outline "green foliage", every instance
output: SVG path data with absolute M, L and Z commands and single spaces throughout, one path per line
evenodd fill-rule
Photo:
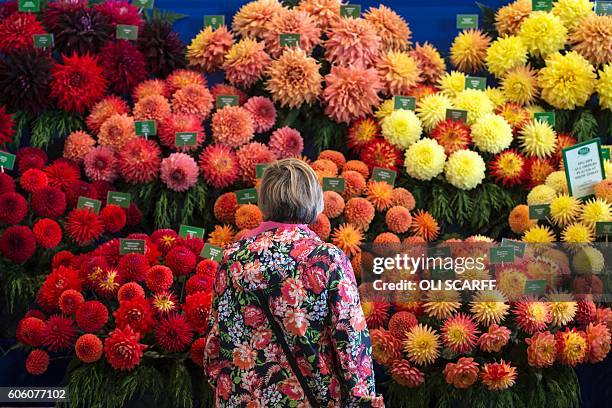
M 208 219 L 209 213 L 204 210 L 207 202 L 208 190 L 206 184 L 199 179 L 197 184 L 192 188 L 186 192 L 181 213 L 181 224 L 189 224 L 195 221 L 199 225 L 204 225 Z
M 188 15 L 159 9 L 154 7 L 152 10 L 145 10 L 143 14 L 147 22 L 160 21 L 165 22 L 171 25 L 178 21 L 188 17 Z
M 46 149 L 53 138 L 66 138 L 69 133 L 84 128 L 85 124 L 83 118 L 79 115 L 61 111 L 50 111 L 41 114 L 32 121 L 31 129 L 30 146 Z
M 573 125 L 572 130 L 572 134 L 577 138 L 578 142 L 589 140 L 597 136 L 598 128 L 598 123 L 595 117 L 591 112 L 587 111 L 582 111 L 579 115 Z
M 476 4 L 479 8 L 481 12 L 482 16 L 481 28 L 485 32 L 492 38 L 494 39 L 498 37 L 498 33 L 495 24 L 495 11 L 490 7 L 483 4 L 477 1 Z
M 29 274 L 22 265 L 7 261 L 2 261 L 0 264 L 0 270 L 3 272 L 0 276 L 0 283 L 7 310 L 12 313 L 18 306 L 28 306 L 36 297 L 39 288 L 44 280 L 44 274 L 35 275 Z
M 15 151 L 19 148 L 24 133 L 28 127 L 30 119 L 29 113 L 25 111 L 18 111 L 13 115 L 13 119 L 15 123 L 14 130 L 15 128 L 15 135 L 12 142 L 8 145 Z

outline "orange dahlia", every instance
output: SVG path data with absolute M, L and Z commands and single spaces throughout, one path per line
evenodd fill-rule
M 456 363 L 448 363 L 444 369 L 443 372 L 445 379 L 448 384 L 452 384 L 455 388 L 464 389 L 468 388 L 477 381 L 479 372 L 479 365 L 473 358 L 465 357 L 460 357 Z
M 349 126 L 347 138 L 348 147 L 356 151 L 360 151 L 371 141 L 379 137 L 380 135 L 380 128 L 377 121 L 376 121 L 371 117 L 366 117 L 356 120 Z
M 518 103 L 508 102 L 496 108 L 496 113 L 505 119 L 507 123 L 511 125 L 513 129 L 515 134 L 523 128 L 532 118 L 532 114 Z
M 431 132 L 431 137 L 437 141 L 444 149 L 446 154 L 449 155 L 456 151 L 466 149 L 468 148 L 471 142 L 471 135 L 469 126 L 462 121 L 457 121 L 450 119 L 439 122 Z
M 516 377 L 517 377 L 516 368 L 507 363 L 503 359 L 498 363 L 490 363 L 484 364 L 481 373 L 481 379 L 483 383 L 488 389 L 497 391 L 506 389 L 514 385 Z
M 555 169 L 553 165 L 549 159 L 544 159 L 535 157 L 531 157 L 528 161 L 526 169 L 526 177 L 529 181 L 531 186 L 536 186 L 544 183 L 546 179 Z
M 228 187 L 237 181 L 239 173 L 239 166 L 238 159 L 235 152 L 230 148 L 222 144 L 212 144 L 203 149 L 199 157 L 199 166 L 205 180 L 209 184 L 215 188 L 219 189 Z
M 174 113 L 179 113 L 195 115 L 201 120 L 205 120 L 209 115 L 213 107 L 213 99 L 210 92 L 206 86 L 195 84 L 191 84 L 177 90 L 172 96 L 172 106 Z
M 503 326 L 499 326 L 494 323 L 488 329 L 488 331 L 482 334 L 478 341 L 478 344 L 481 350 L 487 352 L 493 352 L 497 353 L 507 344 L 510 338 L 511 331 Z
M 326 241 L 331 232 L 331 225 L 328 217 L 324 213 L 320 213 L 314 223 L 309 224 L 309 228 L 318 235 L 320 239 Z
M 423 384 L 425 380 L 425 376 L 420 370 L 415 367 L 411 366 L 407 360 L 397 359 L 392 364 L 390 372 L 392 379 L 397 383 L 401 385 L 405 386 L 409 388 L 416 388 Z
M 213 245 L 223 247 L 228 244 L 233 242 L 236 232 L 234 228 L 230 225 L 215 225 L 213 231 L 209 233 L 209 236 L 207 242 Z
M 215 71 L 220 68 L 224 60 L 224 56 L 229 50 L 234 42 L 232 34 L 225 25 L 214 29 L 209 26 L 200 31 L 187 48 L 187 57 L 190 66 L 200 68 L 206 73 L 210 73 Z
M 142 82 L 134 88 L 133 94 L 133 98 L 136 103 L 141 99 L 148 96 L 154 95 L 158 95 L 168 98 L 170 94 L 168 86 L 166 82 L 162 80 L 158 79 L 151 79 Z
M 348 160 L 341 170 L 344 172 L 351 171 L 355 171 L 361 174 L 364 178 L 368 178 L 370 173 L 369 170 L 368 166 L 363 162 L 359 160 Z
M 460 354 L 465 353 L 473 349 L 476 344 L 477 336 L 478 332 L 476 323 L 468 316 L 462 313 L 460 313 L 447 319 L 441 327 L 442 337 L 444 344 L 451 349 L 454 353 Z
M 228 192 L 223 194 L 222 194 L 216 199 L 213 207 L 213 211 L 215 218 L 221 222 L 226 223 L 235 224 L 235 214 L 238 207 L 237 198 L 235 192 Z
M 375 212 L 374 206 L 367 199 L 360 197 L 352 197 L 347 202 L 344 211 L 344 217 L 346 221 L 364 231 L 368 230 L 371 222 L 374 218 Z
M 325 30 L 340 19 L 340 12 L 341 0 L 303 0 L 298 3 L 297 9 L 308 13 L 313 17 L 321 29 Z
M 373 7 L 369 8 L 364 17 L 374 28 L 381 39 L 383 49 L 401 51 L 407 50 L 411 44 L 411 32 L 409 26 L 403 18 L 385 5 L 381 5 L 377 8 Z
M 573 367 L 583 362 L 587 358 L 588 348 L 587 336 L 585 332 L 576 330 L 575 328 L 570 329 L 566 327 L 565 331 L 558 331 L 555 336 L 556 340 L 557 355 L 558 361 L 562 364 L 568 365 Z
M 381 55 L 377 62 L 376 66 L 379 76 L 384 87 L 384 91 L 389 95 L 405 95 L 410 94 L 411 90 L 422 80 L 421 71 L 418 61 L 407 52 L 395 51 L 388 51 Z
M 343 224 L 336 228 L 335 228 L 332 234 L 332 243 L 338 247 L 349 256 L 353 256 L 361 252 L 360 244 L 361 244 L 364 237 L 360 230 L 350 224 Z
M 413 210 L 416 204 L 414 197 L 409 191 L 400 187 L 398 187 L 393 189 L 392 196 L 392 204 L 395 206 L 401 206 L 406 208 L 411 211 Z
M 326 53 L 326 57 L 333 65 L 348 66 L 358 66 L 364 68 L 369 68 L 374 66 L 379 57 L 381 41 L 374 28 L 367 20 L 351 18 L 343 18 L 336 21 L 327 32 L 328 39 L 325 43 Z
M 525 341 L 528 345 L 527 352 L 529 365 L 539 368 L 547 367 L 553 365 L 556 357 L 556 343 L 555 336 L 548 331 L 543 332 L 538 332 L 530 338 L 526 338 Z
M 346 159 L 344 155 L 340 152 L 335 150 L 324 150 L 319 153 L 318 159 L 329 160 L 333 162 L 338 169 L 342 169 L 346 163 Z
M 487 51 L 491 41 L 490 37 L 479 29 L 468 29 L 460 33 L 454 40 L 452 45 L 450 58 L 453 65 L 463 72 L 469 73 L 480 72 L 486 68 L 485 62 Z
M 516 303 L 514 310 L 515 317 L 518 327 L 526 333 L 531 334 L 544 330 L 552 320 L 549 303 L 534 300 L 533 298 L 526 298 Z
M 342 177 L 344 177 L 345 181 L 346 188 L 344 194 L 345 198 L 357 197 L 362 195 L 366 188 L 366 181 L 362 174 L 355 171 L 347 171 L 342 173 Z
M 291 9 L 280 12 L 273 16 L 263 36 L 265 42 L 266 48 L 271 55 L 276 58 L 282 54 L 285 48 L 280 43 L 280 35 L 286 33 L 299 34 L 299 47 L 309 55 L 314 47 L 320 43 L 321 32 L 315 19 L 309 13 L 295 9 Z
M 400 206 L 394 206 L 388 210 L 385 217 L 385 221 L 387 226 L 392 232 L 399 233 L 403 233 L 407 232 L 410 228 L 413 220 L 411 215 L 408 209 L 404 207 Z
M 240 169 L 240 174 L 243 181 L 248 182 L 254 182 L 256 178 L 256 165 L 262 163 L 273 163 L 276 159 L 274 153 L 264 144 L 256 142 L 251 142 L 240 147 L 236 153 Z
M 362 299 L 362 305 L 363 313 L 367 323 L 368 327 L 373 329 L 380 328 L 385 326 L 389 318 L 388 313 L 390 308 L 390 304 L 386 302 L 370 301 L 366 299 Z
M 606 325 L 601 323 L 597 324 L 590 323 L 586 329 L 586 337 L 588 344 L 588 355 L 586 359 L 589 363 L 597 363 L 603 361 L 611 350 L 611 338 L 610 331 Z
M 410 229 L 414 234 L 420 236 L 429 242 L 434 241 L 438 237 L 440 229 L 438 223 L 432 215 L 428 212 L 423 210 L 418 210 L 416 214 L 412 217 L 412 223 Z
M 612 61 L 612 15 L 591 15 L 581 20 L 574 30 L 572 30 L 568 42 L 572 45 L 572 49 L 580 54 L 594 65 L 605 64 Z
M 78 163 L 82 163 L 84 158 L 93 148 L 96 142 L 90 135 L 82 131 L 76 131 L 69 134 L 65 141 L 63 153 L 63 157 L 73 160 Z
M 129 114 L 130 109 L 127 103 L 120 96 L 112 95 L 101 100 L 93 106 L 89 115 L 87 116 L 86 120 L 87 128 L 94 133 L 98 133 L 102 124 L 113 115 L 118 114 Z
M 505 186 L 511 186 L 520 184 L 524 179 L 526 168 L 526 160 L 524 156 L 512 149 L 510 149 L 495 155 L 489 164 L 490 173 L 493 178 Z
M 372 345 L 372 358 L 378 363 L 384 366 L 389 366 L 396 360 L 401 359 L 401 349 L 402 345 L 400 340 L 395 337 L 388 331 L 383 328 L 375 329 L 370 330 L 370 334 Z
M 373 108 L 379 104 L 380 100 L 378 93 L 382 87 L 377 74 L 376 70 L 356 67 L 345 67 L 333 66 L 329 75 L 325 76 L 326 87 L 322 94 L 325 106 L 325 113 L 337 122 L 349 123 L 353 120 L 362 116 L 372 114 Z
M 326 191 L 323 193 L 324 203 L 324 207 L 323 212 L 328 218 L 332 219 L 337 217 L 341 215 L 344 210 L 345 204 L 344 200 L 341 195 L 334 191 Z
M 368 199 L 374 206 L 377 211 L 384 211 L 392 205 L 393 187 L 389 184 L 383 181 L 370 181 L 368 184 L 366 194 Z
M 223 67 L 227 81 L 236 86 L 247 88 L 254 84 L 262 77 L 270 62 L 270 56 L 265 52 L 264 44 L 251 38 L 244 38 L 233 45 L 225 56 Z
M 385 245 L 386 244 L 400 244 L 401 242 L 400 238 L 395 234 L 390 232 L 384 232 L 379 234 L 378 234 L 373 241 L 374 242 L 372 243 Z
M 105 121 L 100 128 L 98 135 L 98 143 L 102 146 L 108 147 L 118 151 L 122 149 L 125 144 L 131 139 L 135 138 L 134 118 L 125 114 L 115 114 Z
M 232 23 L 232 30 L 244 38 L 251 37 L 258 38 L 262 38 L 267 29 L 270 22 L 274 16 L 284 11 L 285 9 L 278 0 L 256 0 L 243 5 L 234 16 Z
M 192 70 L 184 69 L 177 69 L 170 74 L 166 79 L 166 83 L 167 83 L 170 94 L 174 94 L 177 90 L 182 89 L 190 85 L 197 85 L 207 87 L 207 81 L 205 77 L 200 73 Z
M 213 137 L 216 142 L 225 144 L 233 148 L 237 148 L 249 142 L 254 137 L 254 125 L 251 116 L 248 111 L 241 107 L 237 106 L 226 106 L 214 112 L 211 122 L 211 128 Z
M 260 210 L 256 205 L 250 204 L 245 204 L 239 206 L 235 214 L 235 220 L 236 226 L 240 229 L 253 229 L 257 227 L 263 220 L 263 216 Z
M 518 33 L 521 23 L 532 11 L 532 0 L 517 0 L 499 9 L 498 10 L 495 15 L 495 26 L 500 35 L 514 35 Z
M 134 106 L 133 113 L 135 120 L 153 120 L 160 122 L 171 113 L 170 103 L 164 96 L 156 94 L 145 96 L 138 100 Z
M 436 84 L 446 70 L 446 64 L 438 51 L 434 46 L 427 42 L 423 44 L 416 44 L 413 50 L 410 51 L 410 56 L 417 60 L 421 73 L 421 77 L 425 83 Z
M 522 234 L 534 225 L 536 224 L 536 220 L 531 220 L 529 214 L 529 209 L 527 205 L 522 204 L 516 206 L 510 213 L 508 217 L 508 222 L 511 229 L 515 234 Z

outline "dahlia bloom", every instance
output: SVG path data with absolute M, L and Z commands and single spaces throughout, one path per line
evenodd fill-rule
M 511 127 L 503 117 L 491 113 L 483 115 L 475 121 L 471 128 L 471 133 L 474 144 L 480 151 L 490 153 L 498 153 L 509 147 L 513 139 L 513 132 Z
M 278 159 L 282 159 L 290 157 L 300 157 L 304 147 L 303 139 L 299 131 L 286 126 L 274 131 L 270 137 L 268 145 L 270 149 Z
M 104 343 L 104 352 L 106 359 L 114 369 L 119 370 L 132 371 L 139 363 L 147 346 L 143 344 L 139 343 L 140 339 L 140 334 L 134 331 L 128 326 L 123 329 L 117 328 L 109 334 Z
M 129 140 L 136 137 L 135 132 L 134 118 L 125 114 L 115 114 L 105 121 L 100 128 L 98 135 L 98 143 L 102 146 L 110 148 L 119 152 Z
M 450 119 L 444 120 L 443 118 L 433 129 L 429 135 L 434 139 L 445 149 L 445 153 L 449 155 L 456 151 L 468 148 L 471 142 L 471 137 L 470 128 L 462 121 L 457 121 Z
M 534 120 L 527 123 L 521 130 L 518 138 L 522 150 L 527 153 L 528 156 L 535 156 L 541 158 L 552 156 L 556 149 L 556 133 L 552 127 L 546 122 Z
M 511 331 L 505 327 L 493 323 L 488 329 L 488 331 L 482 334 L 478 341 L 480 349 L 486 352 L 493 352 L 497 353 L 509 342 Z
M 254 96 L 249 99 L 243 106 L 251 115 L 256 133 L 263 133 L 268 131 L 273 127 L 276 122 L 277 111 L 272 101 L 266 97 Z M 283 54 L 287 56 L 287 53 Z
M 254 136 L 254 126 L 252 118 L 248 111 L 241 107 L 235 106 L 227 106 L 216 111 L 212 117 L 211 126 L 213 137 L 215 142 L 222 143 L 234 148 L 237 148 L 249 142 Z
M 83 162 L 85 171 L 89 179 L 93 181 L 99 180 L 103 181 L 112 182 L 116 180 L 118 176 L 117 162 L 114 151 L 106 147 L 101 146 L 92 149 L 84 158 Z
M 103 344 L 99 337 L 93 334 L 87 334 L 82 335 L 78 338 L 75 344 L 75 353 L 77 357 L 83 362 L 88 363 L 92 363 L 98 361 L 101 357 L 103 353 Z
M 501 83 L 504 94 L 508 101 L 518 103 L 522 105 L 533 103 L 539 95 L 540 91 L 539 85 L 537 79 L 537 72 L 528 65 L 527 66 L 515 68 L 507 71 Z
M 115 93 L 122 94 L 131 93 L 134 87 L 147 78 L 146 63 L 143 54 L 139 51 L 137 47 L 127 40 L 117 40 L 109 42 L 100 50 L 99 57 L 100 64 L 103 70 L 103 74 L 110 90 Z
M 410 52 L 410 56 L 417 61 L 421 72 L 421 77 L 425 83 L 436 84 L 446 70 L 446 65 L 444 60 L 436 48 L 428 42 L 421 44 L 417 43 L 415 46 Z
M 451 185 L 464 190 L 470 190 L 476 187 L 484 180 L 486 167 L 485 163 L 481 156 L 477 153 L 469 150 L 458 150 L 451 154 L 444 167 L 444 171 L 446 179 Z
M 55 64 L 52 69 L 51 90 L 50 96 L 56 99 L 59 107 L 64 110 L 79 113 L 83 113 L 90 108 L 103 97 L 106 91 L 106 82 L 103 76 L 103 69 L 98 63 L 96 58 L 88 54 L 81 56 L 75 53 L 72 57 L 64 56 L 62 64 Z
M 118 168 L 122 178 L 128 183 L 135 184 L 147 183 L 153 181 L 157 176 L 161 160 L 161 151 L 158 146 L 154 141 L 140 138 L 134 138 L 126 143 L 118 153 Z
M 269 26 L 270 22 L 274 16 L 286 10 L 278 0 L 256 0 L 243 5 L 234 16 L 232 24 L 233 31 L 244 38 L 250 37 L 257 38 L 262 38 Z
M 196 115 L 188 113 L 173 113 L 166 117 L 162 122 L 158 124 L 158 138 L 163 145 L 169 148 L 184 151 L 189 151 L 197 149 L 203 142 L 205 137 L 204 129 L 202 128 L 201 119 Z M 196 132 L 196 144 L 191 146 L 176 146 L 176 132 Z
M 544 12 L 538 11 L 530 14 L 522 23 L 519 31 L 518 36 L 522 40 L 528 51 L 531 55 L 545 57 L 564 48 L 567 39 L 568 31 L 559 18 L 550 12 Z
M 497 290 L 492 290 L 488 291 L 480 291 L 473 297 L 470 303 L 470 311 L 473 315 L 475 320 L 479 323 L 485 326 L 490 326 L 493 324 L 500 324 L 508 313 L 509 305 L 506 304 L 506 296 L 501 292 Z
M 529 334 L 533 334 L 546 328 L 547 324 L 551 322 L 552 319 L 549 306 L 547 303 L 533 300 L 533 299 L 528 298 L 521 301 L 517 302 L 514 311 L 518 327 L 525 332 Z
M 385 50 L 406 51 L 409 47 L 411 43 L 411 32 L 407 23 L 402 17 L 386 6 L 380 5 L 378 8 L 374 7 L 369 8 L 364 15 L 365 20 L 369 22 L 375 29 L 382 42 L 382 48 Z
M 389 366 L 395 361 L 400 361 L 397 359 L 401 358 L 401 343 L 398 339 L 391 335 L 391 333 L 383 328 L 371 329 L 372 349 L 372 358 L 378 363 L 385 366 Z
M 441 93 L 438 93 L 426 96 L 420 99 L 417 104 L 416 111 L 417 116 L 421 120 L 423 127 L 426 131 L 432 131 L 440 122 L 445 120 L 446 116 L 446 111 L 453 108 L 453 104 L 450 98 Z
M 516 368 L 507 363 L 502 360 L 498 363 L 490 363 L 484 364 L 481 373 L 481 379 L 483 383 L 488 389 L 497 391 L 506 389 L 514 385 L 517 375 Z
M 429 212 L 422 210 L 418 210 L 414 215 L 412 224 L 410 230 L 413 234 L 422 238 L 428 242 L 434 241 L 438 237 L 440 229 L 438 223 L 435 219 Z
M 572 50 L 576 51 L 594 65 L 604 64 L 612 61 L 612 46 L 609 45 L 612 40 L 612 16 L 608 15 L 604 16 L 590 15 L 582 20 L 578 26 L 571 32 L 569 42 L 572 46 Z
M 276 160 L 276 156 L 266 145 L 256 142 L 252 142 L 242 146 L 236 153 L 240 169 L 240 176 L 243 181 L 248 182 L 253 182 L 256 177 L 256 165 L 262 163 L 271 163 Z
M 378 78 L 377 72 L 373 69 L 364 69 L 356 67 L 343 67 L 333 66 L 329 75 L 324 76 L 327 85 L 322 95 L 325 105 L 325 113 L 335 121 L 341 123 L 348 123 L 352 120 L 365 115 L 372 114 L 372 110 L 380 101 L 377 94 L 381 90 L 382 86 Z
M 187 48 L 187 56 L 190 66 L 200 68 L 206 73 L 212 73 L 222 66 L 225 54 L 228 52 L 234 43 L 233 36 L 228 30 L 226 26 L 222 26 L 214 30 L 212 27 L 207 27 L 200 31 Z
M 539 368 L 551 366 L 554 363 L 556 355 L 556 345 L 555 336 L 548 331 L 544 332 L 538 332 L 530 338 L 524 339 L 528 346 L 527 351 L 529 365 Z
M 409 53 L 405 52 L 388 51 L 379 57 L 376 66 L 379 76 L 384 88 L 385 93 L 389 95 L 408 95 L 415 86 L 422 81 L 421 70 L 417 60 L 411 57 Z
M 474 124 L 480 117 L 494 112 L 495 106 L 485 92 L 473 89 L 467 89 L 457 93 L 453 101 L 456 108 L 467 111 L 467 123 L 470 125 Z
M 389 142 L 399 148 L 404 150 L 408 148 L 420 139 L 423 130 L 421 122 L 415 113 L 411 110 L 399 109 L 394 111 L 382 120 L 381 127 L 383 137 Z
M 512 69 L 524 66 L 527 61 L 527 48 L 523 43 L 520 37 L 512 36 L 503 36 L 495 40 L 487 50 L 486 63 L 489 71 L 499 78 L 502 78 L 506 72 Z
M 468 388 L 477 381 L 479 372 L 479 364 L 472 359 L 474 358 L 462 357 L 457 360 L 456 364 L 448 362 L 443 371 L 447 384 L 452 384 L 455 388 L 464 389 Z
M 593 66 L 583 57 L 574 51 L 572 51 L 564 55 L 557 53 L 551 54 L 546 60 L 546 66 L 540 70 L 538 77 L 539 84 L 542 89 L 542 98 L 555 107 L 561 109 L 574 109 L 578 106 L 583 106 L 587 101 L 591 95 L 596 84 L 596 76 Z
M 511 149 L 496 154 L 489 164 L 490 170 L 490 174 L 494 177 L 497 182 L 501 182 L 505 186 L 510 186 L 518 184 L 524 179 L 525 174 L 526 160 L 523 155 Z
M 174 153 L 160 161 L 160 178 L 169 189 L 178 192 L 184 192 L 191 188 L 197 183 L 198 173 L 198 166 L 194 159 L 190 156 L 184 153 Z
M 606 325 L 601 323 L 595 324 L 589 323 L 586 329 L 586 337 L 589 344 L 588 351 L 589 349 L 588 355 L 585 360 L 592 364 L 600 362 L 604 360 L 610 351 L 611 347 L 611 340 L 610 331 Z
M 405 153 L 405 164 L 407 173 L 411 176 L 419 180 L 430 180 L 435 177 L 443 171 L 446 159 L 446 155 L 443 147 L 438 144 L 434 139 L 425 138 L 409 146 Z
M 480 30 L 469 29 L 461 32 L 454 40 L 450 50 L 451 54 L 450 57 L 452 64 L 461 71 L 468 73 L 480 72 L 486 68 L 485 61 L 487 53 L 487 49 L 491 41 L 490 37 Z
M 454 353 L 460 354 L 465 353 L 473 349 L 476 344 L 477 336 L 478 332 L 476 323 L 471 318 L 464 314 L 460 313 L 447 319 L 441 327 L 442 337 L 444 344 L 451 349 Z
M 262 77 L 270 62 L 270 57 L 265 50 L 264 44 L 250 38 L 245 38 L 233 45 L 225 56 L 223 67 L 225 74 L 225 78 L 233 85 L 241 87 L 248 88 L 258 81 Z
M 207 87 L 202 85 L 192 84 L 184 87 L 174 92 L 171 102 L 173 111 L 175 113 L 179 113 L 195 115 L 201 120 L 205 120 L 209 115 L 212 110 L 214 102 L 211 94 Z
M 393 187 L 385 181 L 373 181 L 373 180 L 368 183 L 366 195 L 367 199 L 373 204 L 377 211 L 384 211 L 388 209 L 392 205 L 393 191 Z
M 325 43 L 326 57 L 332 64 L 343 66 L 358 66 L 362 68 L 372 68 L 376 63 L 380 54 L 381 39 L 377 34 L 373 26 L 366 19 L 342 18 L 337 21 L 327 32 L 328 39 Z
M 439 337 L 435 330 L 426 325 L 419 324 L 412 327 L 406 335 L 404 342 L 404 350 L 407 354 L 410 361 L 418 365 L 426 365 L 431 364 L 436 360 L 439 355 L 440 344 Z
M 141 98 L 134 104 L 133 115 L 136 120 L 155 120 L 156 122 L 160 122 L 171 113 L 170 103 L 164 96 L 157 94 L 151 94 L 153 95 L 148 95 Z
M 79 246 L 87 246 L 99 238 L 104 233 L 104 225 L 101 217 L 90 210 L 86 208 L 81 209 L 74 209 L 67 215 L 64 227 L 69 237 Z
M 588 345 L 586 333 L 582 331 L 578 331 L 574 328 L 572 329 L 566 328 L 565 331 L 558 331 L 555 336 L 556 337 L 557 357 L 558 360 L 561 364 L 568 365 L 573 367 L 583 362 L 587 357 L 588 349 Z
M 32 193 L 48 185 L 48 179 L 46 174 L 41 170 L 33 168 L 34 169 L 29 169 L 24 172 L 19 180 L 20 186 L 26 191 Z
M 95 5 L 94 8 L 101 13 L 109 17 L 113 26 L 120 25 L 136 25 L 140 27 L 144 26 L 144 21 L 138 11 L 138 8 L 133 4 L 129 4 L 125 1 L 119 0 L 110 0 Z
M 41 34 L 46 34 L 43 24 L 37 20 L 36 16 L 32 13 L 16 12 L 0 21 L 0 51 L 4 53 L 30 49 L 34 48 L 34 35 Z
M 465 89 L 466 75 L 461 72 L 457 71 L 453 71 L 446 73 L 439 79 L 438 84 L 441 93 L 449 97 L 454 98 L 461 92 Z
M 340 19 L 340 12 L 341 0 L 302 0 L 297 6 L 298 10 L 306 12 L 312 16 L 322 30 L 326 30 Z
M 608 64 L 604 66 L 602 70 L 599 71 L 599 79 L 597 83 L 597 90 L 599 97 L 599 103 L 601 107 L 605 109 L 612 110 L 612 63 L 608 63 Z
M 495 15 L 495 26 L 500 35 L 515 35 L 517 34 L 524 19 L 532 13 L 532 0 L 517 0 L 498 9 Z
M 361 151 L 367 143 L 377 138 L 380 134 L 380 129 L 378 124 L 372 117 L 364 117 L 353 122 L 348 129 L 347 141 L 349 148 L 357 151 Z
M 192 343 L 193 339 L 193 329 L 184 314 L 178 314 L 172 313 L 160 320 L 155 331 L 155 338 L 157 343 L 163 350 L 171 352 L 182 352 L 186 347 Z
M 237 181 L 239 172 L 239 166 L 238 159 L 234 151 L 228 147 L 222 144 L 215 144 L 205 147 L 199 157 L 199 166 L 205 181 L 214 187 L 219 189 L 228 187 Z
M 141 99 L 148 96 L 155 95 L 163 96 L 164 98 L 168 98 L 170 95 L 168 84 L 164 81 L 159 79 L 150 79 L 144 81 L 135 87 L 133 93 L 133 98 L 135 103 Z
M 331 242 L 343 251 L 348 256 L 353 256 L 361 252 L 360 246 L 364 238 L 363 233 L 357 228 L 349 224 L 343 224 L 334 229 L 331 238 Z
M 425 382 L 425 377 L 423 373 L 418 369 L 410 365 L 408 361 L 401 359 L 397 359 L 392 362 L 392 366 L 390 372 L 392 379 L 399 384 L 411 388 L 417 388 Z
M 594 15 L 593 6 L 593 2 L 586 0 L 558 0 L 553 3 L 552 13 L 560 18 L 564 25 L 570 30 L 578 27 L 584 23 L 585 18 L 589 17 Z

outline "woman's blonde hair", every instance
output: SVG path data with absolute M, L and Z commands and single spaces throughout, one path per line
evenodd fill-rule
M 310 224 L 314 222 L 323 209 L 323 193 L 316 174 L 308 164 L 301 160 L 292 158 L 280 160 L 269 165 L 265 170 L 259 189 L 259 196 L 258 203 L 265 219 L 271 221 Z

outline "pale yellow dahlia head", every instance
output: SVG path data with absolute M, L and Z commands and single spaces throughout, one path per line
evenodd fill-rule
M 428 95 L 420 99 L 417 104 L 416 113 L 421 121 L 423 126 L 426 131 L 431 131 L 441 121 L 445 120 L 446 116 L 446 111 L 449 109 L 453 109 L 453 104 L 450 98 L 441 93 L 435 93 L 437 94 Z
M 418 140 L 420 139 L 423 130 L 421 122 L 415 113 L 411 110 L 399 109 L 392 112 L 382 120 L 381 125 L 382 134 L 385 139 L 392 144 L 403 150 L 407 148 Z
M 441 77 L 438 83 L 438 86 L 443 94 L 450 97 L 454 97 L 465 89 L 465 85 L 466 75 L 461 72 L 457 71 L 452 71 L 449 73 L 447 73 Z
M 521 67 L 525 65 L 527 61 L 527 48 L 519 37 L 506 35 L 496 39 L 487 50 L 486 63 L 489 71 L 499 78 L 502 78 L 506 72 L 514 68 Z
M 564 25 L 569 29 L 577 27 L 582 23 L 585 18 L 594 15 L 594 2 L 587 0 L 556 0 L 553 4 L 552 13 L 560 18 Z
M 581 23 L 571 33 L 569 40 L 573 50 L 579 53 L 594 65 L 604 64 L 612 61 L 612 16 L 608 15 L 604 16 L 592 15 L 583 19 Z
M 187 48 L 187 57 L 190 66 L 197 67 L 208 73 L 213 72 L 222 66 L 225 54 L 229 51 L 233 44 L 233 39 L 232 35 L 228 30 L 226 26 L 221 26 L 215 30 L 211 27 L 205 28 L 195 37 Z
M 382 55 L 376 65 L 380 78 L 385 90 L 388 95 L 407 95 L 413 87 L 422 81 L 420 68 L 417 60 L 412 57 L 406 52 L 389 51 Z
M 325 30 L 340 19 L 340 12 L 341 0 L 301 0 L 296 9 L 309 13 L 315 19 L 322 30 Z
M 382 41 L 382 45 L 385 50 L 390 50 L 403 51 L 408 50 L 411 44 L 411 31 L 408 24 L 402 17 L 386 6 L 380 5 L 378 8 L 372 7 L 363 15 L 365 19 L 372 24 Z
M 381 121 L 395 110 L 394 105 L 395 107 L 395 103 L 393 98 L 391 98 L 383 101 L 379 106 L 375 112 L 374 116 L 375 116 L 377 120 Z
M 522 128 L 518 137 L 521 149 L 529 156 L 534 156 L 540 158 L 550 157 L 556 150 L 557 142 L 557 134 L 548 122 L 537 120 L 531 120 Z
M 243 37 L 248 37 L 263 38 L 263 35 L 267 29 L 272 17 L 286 9 L 281 4 L 278 0 L 257 0 L 248 3 L 241 7 L 234 16 L 232 23 L 232 30 Z
M 480 151 L 495 154 L 509 147 L 512 142 L 513 138 L 512 128 L 503 117 L 492 113 L 483 115 L 472 125 L 471 129 L 472 139 L 474 144 Z
M 467 89 L 457 93 L 453 102 L 457 109 L 466 110 L 467 112 L 467 123 L 471 125 L 477 121 L 481 116 L 492 113 L 496 107 L 486 94 L 485 92 L 473 89 Z
M 468 150 L 458 150 L 449 157 L 444 169 L 446 180 L 452 185 L 457 188 L 465 190 L 471 190 L 480 184 L 485 177 L 486 166 L 484 161 L 478 153 Z
M 413 144 L 406 150 L 405 157 L 405 165 L 407 173 L 412 177 L 419 180 L 430 180 L 440 174 L 443 170 L 446 159 L 446 155 L 443 147 L 438 144 L 434 139 L 425 138 Z
M 552 188 L 544 184 L 536 186 L 528 193 L 527 198 L 527 202 L 528 206 L 545 204 L 550 204 L 557 195 L 556 191 Z
M 607 63 L 599 73 L 599 79 L 597 83 L 597 90 L 599 97 L 599 103 L 602 108 L 612 110 L 612 63 Z
M 487 50 L 491 40 L 489 36 L 480 30 L 468 29 L 460 33 L 454 40 L 450 51 L 451 55 L 450 58 L 453 65 L 463 72 L 472 73 L 482 71 L 485 67 L 485 61 Z
M 299 108 L 303 103 L 311 104 L 316 101 L 321 91 L 322 77 L 319 72 L 320 67 L 317 61 L 313 58 L 306 55 L 305 51 L 299 48 L 288 48 L 277 60 L 273 60 L 267 71 L 269 78 L 266 82 L 266 88 L 270 93 L 273 100 L 281 104 L 281 106 L 291 108 Z
M 497 87 L 491 87 L 487 86 L 485 93 L 489 98 L 493 104 L 495 108 L 497 108 L 504 104 L 508 101 L 505 94 L 501 88 Z
M 538 78 L 538 82 L 542 90 L 542 98 L 557 109 L 574 109 L 585 104 L 593 92 L 596 82 L 596 76 L 593 66 L 583 57 L 574 51 L 564 54 L 556 53 L 551 54 L 546 60 L 546 66 L 539 71 Z
M 553 188 L 558 193 L 568 193 L 568 189 L 567 180 L 565 172 L 560 170 L 561 171 L 555 171 L 551 173 L 546 177 L 545 184 Z
M 515 102 L 524 105 L 532 103 L 537 99 L 540 93 L 537 78 L 537 71 L 528 66 L 518 67 L 508 71 L 502 80 L 501 85 L 504 93 L 508 101 Z
M 518 34 L 527 48 L 531 55 L 546 57 L 548 55 L 564 48 L 567 38 L 568 33 L 566 28 L 558 17 L 549 12 L 538 11 L 531 14 L 524 20 Z
M 513 35 L 517 34 L 524 19 L 532 13 L 532 0 L 517 0 L 501 8 L 496 12 L 495 19 L 495 27 L 500 35 Z

